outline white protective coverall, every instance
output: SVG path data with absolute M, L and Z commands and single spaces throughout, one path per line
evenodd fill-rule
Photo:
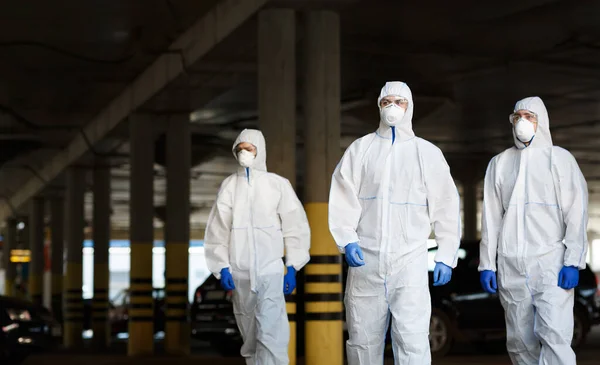
M 409 87 L 403 82 L 389 82 L 382 88 L 378 103 L 385 96 L 394 95 L 406 98 L 409 102 L 404 118 L 393 129 L 381 122 L 378 130 L 357 140 L 348 148 L 333 175 L 329 204 L 329 226 L 336 243 L 342 252 L 349 243 L 357 242 L 363 252 L 365 266 L 349 268 L 345 298 L 346 314 L 349 333 L 347 352 L 349 365 L 372 365 L 383 364 L 384 343 L 390 314 L 392 318 L 392 339 L 396 364 L 409 365 L 424 365 L 432 363 L 428 339 L 431 308 L 428 280 L 428 250 L 427 243 L 433 223 L 439 249 L 435 260 L 451 267 L 456 267 L 461 232 L 459 195 L 442 152 L 432 144 L 415 136 L 412 129 L 413 101 Z
M 306 214 L 289 181 L 273 173 L 266 172 L 266 150 L 264 136 L 260 131 L 247 129 L 241 132 L 234 144 L 233 152 L 236 157 L 236 146 L 242 142 L 249 142 L 257 148 L 257 155 L 251 168 L 240 167 L 237 172 L 224 180 L 207 222 L 204 245 L 207 264 L 210 271 L 219 279 L 222 268 L 230 268 L 235 286 L 233 297 L 234 314 L 244 341 L 241 354 L 249 365 L 279 365 L 288 364 L 289 327 L 283 290 L 284 264 L 283 260 L 285 247 L 285 266 L 292 266 L 298 271 L 309 261 L 310 231 Z
M 576 365 L 575 355 L 572 349 L 574 290 L 564 290 L 558 286 L 558 276 L 563 265 L 584 268 L 587 245 L 587 211 L 588 195 L 586 182 L 573 156 L 566 150 L 552 145 L 547 111 L 541 99 L 535 96 L 518 101 L 514 110 L 526 110 L 537 114 L 538 127 L 534 138 L 528 148 L 515 137 L 515 146 L 494 157 L 489 164 L 485 177 L 480 266 L 479 271 L 489 270 L 497 271 L 500 298 L 505 311 L 507 330 L 507 348 L 513 363 L 521 365 Z

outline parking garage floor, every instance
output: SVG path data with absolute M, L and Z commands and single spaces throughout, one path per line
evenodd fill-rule
M 24 365 L 38 365 L 52 363 L 59 363 L 63 365 L 79 365 L 83 364 L 90 365 L 125 365 L 139 363 L 140 358 L 129 358 L 124 355 L 117 346 L 112 353 L 95 354 L 90 352 L 83 354 L 75 354 L 61 353 L 32 356 L 25 361 Z M 206 364 L 233 365 L 244 365 L 244 360 L 236 358 L 226 358 L 211 354 L 212 350 L 204 348 L 194 348 L 194 354 L 189 357 L 167 357 L 159 355 L 143 359 L 145 365 L 158 365 L 167 364 L 171 365 Z M 488 355 L 482 355 L 480 351 L 473 349 L 463 349 L 442 359 L 432 361 L 436 365 L 462 365 L 469 364 L 502 365 L 511 365 L 506 354 Z M 598 349 L 600 345 L 600 330 L 598 328 L 591 333 L 585 346 L 578 351 L 578 365 L 584 365 L 598 364 Z M 393 359 L 387 359 L 384 365 L 393 365 Z M 297 365 L 308 365 L 300 359 Z

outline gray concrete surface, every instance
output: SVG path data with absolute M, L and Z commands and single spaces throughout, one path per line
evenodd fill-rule
M 136 364 L 143 360 L 144 365 L 161 365 L 165 364 L 172 365 L 201 365 L 205 364 L 216 365 L 244 365 L 243 359 L 196 354 L 188 357 L 170 357 L 159 355 L 152 357 L 128 357 L 116 348 L 114 353 L 95 354 L 91 353 L 84 354 L 62 353 L 31 356 L 25 361 L 23 365 L 45 365 L 49 364 L 74 365 L 123 365 Z M 476 349 L 470 349 L 433 361 L 433 365 L 466 365 L 470 364 L 491 365 L 511 365 L 508 356 L 504 354 L 494 355 L 483 355 Z M 591 333 L 585 346 L 578 351 L 577 365 L 597 365 L 600 352 L 600 327 Z M 393 359 L 386 359 L 385 365 L 393 365 Z M 310 365 L 299 359 L 298 365 Z

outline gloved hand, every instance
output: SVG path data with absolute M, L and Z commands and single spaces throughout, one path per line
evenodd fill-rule
M 363 254 L 357 242 L 348 244 L 345 248 L 345 257 L 347 262 L 350 267 L 357 267 L 365 265 Z
M 579 278 L 579 271 L 577 267 L 573 266 L 564 266 L 559 273 L 558 282 L 558 286 L 566 290 L 575 288 L 578 284 Z
M 436 262 L 433 278 L 434 280 L 434 286 L 442 286 L 447 284 L 451 280 L 452 272 L 452 268 L 441 262 Z
M 222 288 L 229 291 L 229 290 L 233 290 L 236 288 L 235 287 L 232 275 L 228 268 L 223 268 L 220 273 L 221 275 L 221 284 Z
M 284 286 L 283 290 L 285 295 L 289 295 L 293 292 L 296 287 L 296 271 L 294 267 L 290 266 L 287 267 L 287 272 L 284 277 Z
M 490 270 L 485 270 L 480 273 L 480 280 L 482 287 L 484 291 L 491 294 L 495 294 L 497 291 L 497 287 L 496 274 L 494 271 Z

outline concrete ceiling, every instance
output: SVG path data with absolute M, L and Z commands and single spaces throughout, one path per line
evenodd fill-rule
M 543 98 L 549 110 L 554 143 L 570 150 L 578 159 L 591 190 L 590 228 L 600 231 L 600 109 L 600 23 L 596 20 L 600 10 L 600 1 L 513 0 L 498 2 L 424 0 L 417 2 L 363 0 L 290 0 L 268 2 L 271 7 L 288 6 L 298 8 L 298 88 L 302 88 L 303 33 L 302 10 L 329 8 L 341 13 L 342 146 L 377 127 L 378 119 L 375 100 L 381 86 L 388 80 L 406 80 L 415 95 L 415 129 L 418 135 L 439 145 L 456 167 L 465 161 L 484 160 L 512 145 L 507 117 L 517 99 L 535 94 Z M 54 154 L 61 151 L 114 98 L 219 0 L 135 0 L 52 1 L 33 0 L 0 4 L 0 197 L 11 198 L 28 180 L 45 178 L 40 172 Z M 180 115 L 196 109 L 193 118 L 192 227 L 202 227 L 221 180 L 236 167 L 229 150 L 239 129 L 256 126 L 256 17 L 252 17 L 198 61 L 186 68 L 184 73 L 138 109 L 161 120 L 166 115 Z M 97 155 L 109 155 L 113 169 L 113 225 L 124 228 L 128 226 L 128 129 L 121 125 L 93 148 Z M 157 225 L 164 213 L 164 138 L 157 132 L 155 198 Z M 65 185 L 61 175 L 47 182 L 46 194 L 58 191 Z M 77 164 L 91 165 L 95 154 L 87 153 Z M 298 141 L 302 141 L 302 114 L 298 114 Z M 87 197 L 86 215 L 91 219 L 91 196 Z

